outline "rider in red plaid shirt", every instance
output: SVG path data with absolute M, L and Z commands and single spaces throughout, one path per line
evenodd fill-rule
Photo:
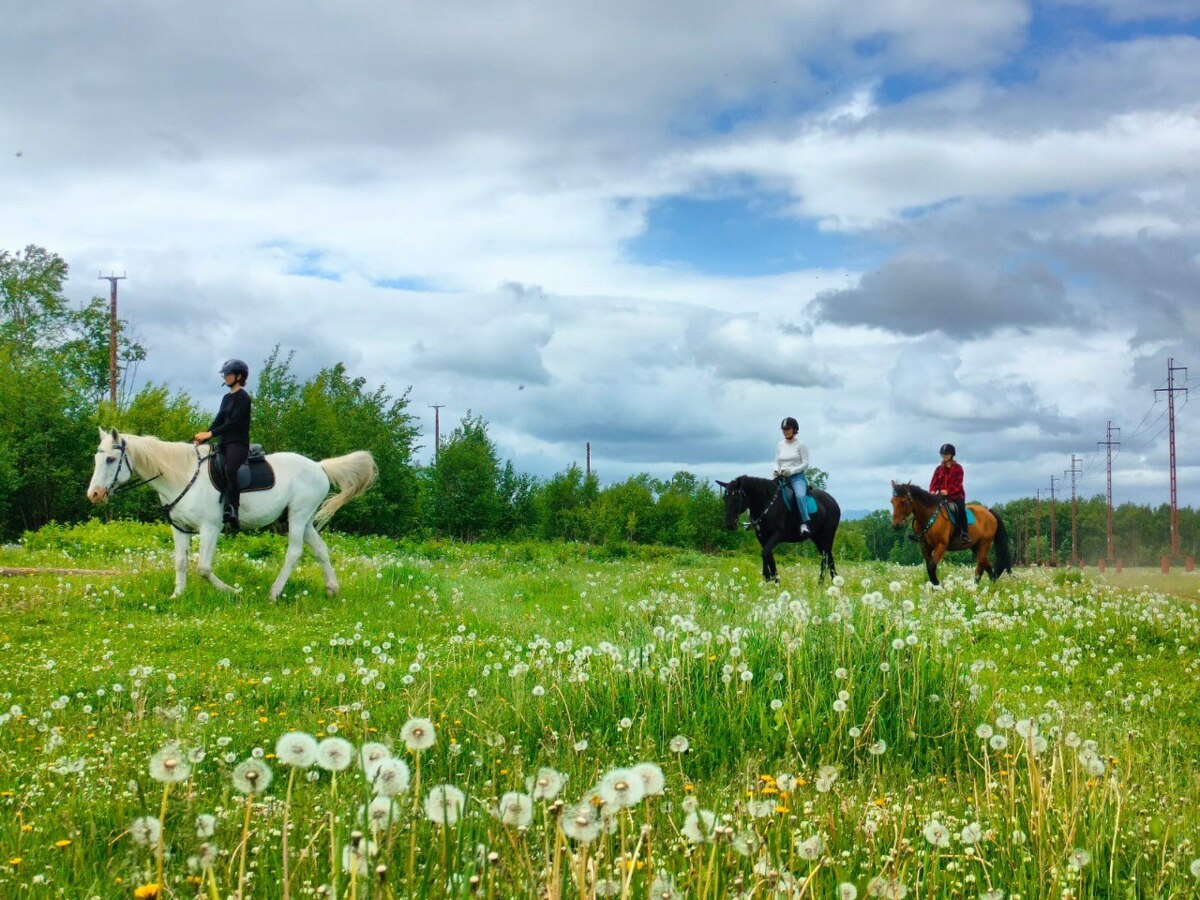
M 966 521 L 964 479 L 964 469 L 954 458 L 956 451 L 954 445 L 946 443 L 940 449 L 942 463 L 938 465 L 933 474 L 929 489 L 932 494 L 942 496 L 951 501 L 950 509 L 954 523 L 959 528 L 959 542 L 968 545 L 970 541 Z

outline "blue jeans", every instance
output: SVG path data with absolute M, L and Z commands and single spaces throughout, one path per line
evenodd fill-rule
M 808 488 L 806 477 L 803 473 L 798 473 L 787 477 L 790 483 L 800 516 L 803 523 L 807 524 L 810 520 L 806 499 Z

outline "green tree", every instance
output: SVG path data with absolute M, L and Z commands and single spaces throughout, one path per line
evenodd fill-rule
M 495 446 L 487 432 L 487 424 L 482 417 L 473 417 L 469 411 L 440 448 L 431 475 L 429 506 L 432 527 L 440 533 L 463 540 L 472 540 L 495 535 L 501 531 L 503 505 L 499 489 L 501 467 Z
M 539 486 L 534 494 L 535 526 L 537 535 L 543 539 L 580 541 L 588 539 L 588 526 L 589 512 L 599 493 L 599 482 L 595 473 L 586 475 L 578 465 L 573 464 Z

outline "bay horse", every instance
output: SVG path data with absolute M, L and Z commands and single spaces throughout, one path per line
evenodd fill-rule
M 1006 572 L 1013 573 L 1013 564 L 1006 528 L 999 515 L 981 504 L 965 504 L 975 516 L 975 521 L 968 529 L 969 542 L 963 543 L 957 539 L 958 528 L 951 520 L 944 497 L 934 495 L 910 483 L 899 484 L 892 480 L 892 525 L 897 530 L 911 516 L 913 531 L 921 548 L 930 582 L 938 585 L 937 566 L 947 551 L 971 549 L 975 558 L 975 582 L 979 582 L 986 571 L 993 582 Z M 994 544 L 996 551 L 996 567 L 989 562 L 988 553 Z
M 222 497 L 205 472 L 213 447 L 181 442 L 165 442 L 154 437 L 103 431 L 103 427 L 87 497 L 94 504 L 106 503 L 110 497 L 124 488 L 150 484 L 158 494 L 174 536 L 175 589 L 171 597 L 178 597 L 185 589 L 191 533 L 199 533 L 198 573 L 220 591 L 234 590 L 213 573 L 212 562 L 223 519 Z M 306 543 L 322 567 L 327 592 L 331 597 L 340 589 L 327 548 L 318 531 L 338 509 L 368 489 L 378 475 L 372 454 L 362 450 L 317 462 L 296 453 L 273 453 L 266 456 L 275 474 L 275 485 L 269 489 L 242 493 L 240 516 L 243 527 L 261 528 L 288 514 L 288 543 L 283 565 L 269 592 L 272 600 L 278 599 Z M 327 497 L 332 484 L 340 489 L 338 493 Z
M 819 508 L 811 516 L 809 535 L 799 533 L 800 518 L 798 512 L 787 509 L 782 494 L 780 481 L 743 475 L 729 482 L 716 481 L 723 490 L 726 516 L 725 527 L 730 530 L 736 529 L 738 517 L 747 510 L 750 516 L 749 526 L 753 528 L 762 548 L 763 576 L 765 580 L 779 582 L 773 550 L 783 542 L 799 543 L 811 539 L 820 554 L 821 562 L 819 583 L 823 582 L 827 568 L 831 577 L 836 576 L 833 545 L 841 514 L 837 501 L 824 490 L 809 488 Z

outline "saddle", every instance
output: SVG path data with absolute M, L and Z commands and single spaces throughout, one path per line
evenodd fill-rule
M 241 493 L 267 490 L 275 487 L 275 474 L 267 459 L 262 445 L 251 443 L 246 461 L 237 472 L 238 485 Z M 208 472 L 211 483 L 218 491 L 224 493 L 227 484 L 224 449 L 219 446 L 208 457 Z

